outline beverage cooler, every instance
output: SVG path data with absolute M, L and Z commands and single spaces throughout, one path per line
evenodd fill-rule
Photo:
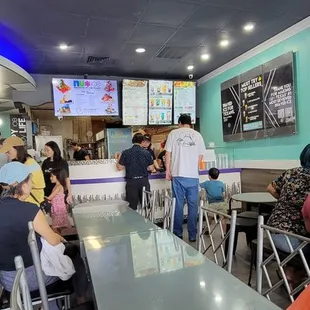
M 132 145 L 132 128 L 107 128 L 105 131 L 105 158 L 110 159 L 115 159 L 117 154 L 118 153 L 122 152 L 126 149 L 130 148 Z

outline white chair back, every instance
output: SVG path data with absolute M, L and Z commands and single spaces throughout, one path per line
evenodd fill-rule
M 207 203 L 202 200 L 200 201 L 199 220 L 199 225 L 198 232 L 199 236 L 198 241 L 198 251 L 205 255 L 210 249 L 214 258 L 214 262 L 218 265 L 220 265 L 220 262 L 218 258 L 218 251 L 220 251 L 222 258 L 223 266 L 230 274 L 232 269 L 233 251 L 235 237 L 237 210 L 232 211 L 232 216 L 214 210 L 209 208 Z M 230 229 L 225 233 L 223 227 L 223 221 L 229 222 Z M 221 241 L 217 244 L 215 244 L 215 235 L 218 231 L 220 229 L 220 237 Z M 206 243 L 205 236 L 206 231 L 209 233 L 210 244 L 208 246 Z M 227 241 L 228 245 L 227 255 L 225 255 L 225 247 Z M 203 227 L 203 220 L 204 216 L 207 224 Z M 214 219 L 214 227 L 210 222 L 210 218 Z
M 270 294 L 281 286 L 285 286 L 284 287 L 292 303 L 295 299 L 294 296 L 305 288 L 310 282 L 310 270 L 303 250 L 305 247 L 310 245 L 310 239 L 302 236 L 268 226 L 264 224 L 264 217 L 259 215 L 258 222 L 257 253 L 257 291 L 264 296 L 266 296 L 270 301 Z M 294 259 L 298 259 L 298 265 L 304 268 L 306 276 L 301 284 L 296 287 L 297 288 L 292 289 L 285 275 L 285 266 Z M 276 247 L 271 235 L 272 234 L 281 234 L 285 236 L 285 239 L 290 250 L 290 253 L 286 253 L 279 251 Z M 275 284 L 273 284 L 267 269 L 267 265 L 272 262 L 276 262 L 279 271 L 282 279 Z M 289 238 L 294 238 L 300 240 L 301 244 L 295 249 L 293 247 Z M 269 288 L 263 292 L 262 287 L 263 274 L 265 275 Z M 267 252 L 266 247 L 271 250 L 268 251 L 268 257 L 264 260 L 264 247 L 265 249 L 265 255 Z M 264 246 L 264 241 L 265 240 L 269 243 Z M 267 235 L 267 239 L 263 237 Z
M 152 222 L 154 222 L 154 218 L 156 206 L 157 201 L 158 191 L 152 190 L 154 191 L 147 191 L 145 187 L 143 187 L 142 196 L 142 202 L 140 210 L 139 208 L 138 211 L 139 213 L 147 219 Z
M 163 227 L 164 229 L 168 229 L 169 230 L 173 233 L 174 225 L 174 217 L 175 213 L 176 199 L 170 197 L 167 190 L 165 191 L 164 202 L 164 210 Z
M 29 230 L 28 239 L 28 244 L 30 248 L 31 253 L 35 269 L 38 282 L 39 290 L 41 298 L 42 304 L 44 310 L 48 310 L 49 309 L 47 292 L 46 289 L 41 263 L 39 251 L 35 233 L 32 222 L 29 222 L 28 225 Z
M 10 309 L 15 310 L 33 310 L 32 302 L 28 285 L 25 273 L 24 263 L 22 258 L 21 256 L 17 256 L 14 260 L 15 264 L 16 271 L 17 271 L 14 281 L 10 298 Z M 21 298 L 21 294 L 22 296 L 22 301 Z

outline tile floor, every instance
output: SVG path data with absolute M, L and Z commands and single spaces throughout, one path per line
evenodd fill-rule
M 248 280 L 250 267 L 251 251 L 248 247 L 246 243 L 245 234 L 241 233 L 239 235 L 237 249 L 236 254 L 233 260 L 232 269 L 232 274 L 246 284 L 248 284 Z M 286 292 L 285 289 L 280 287 L 276 292 L 270 295 L 271 301 L 277 305 L 282 309 L 286 309 L 290 305 L 290 301 Z M 278 282 L 278 277 L 276 273 L 276 265 L 274 264 L 267 269 L 270 274 L 271 280 L 274 283 Z M 254 268 L 252 279 L 252 288 L 255 289 L 256 285 L 256 272 Z M 196 248 L 196 245 L 188 242 L 188 239 L 185 224 L 184 231 L 184 240 Z M 214 261 L 213 255 L 209 250 L 206 254 L 207 257 L 213 261 Z M 263 289 L 267 289 L 268 285 L 266 280 L 263 276 Z M 205 241 L 208 245 L 210 240 L 208 236 L 205 236 Z M 220 234 L 218 232 L 218 238 L 216 238 L 215 243 L 219 242 L 220 238 Z M 221 254 L 219 254 L 217 258 L 221 258 Z

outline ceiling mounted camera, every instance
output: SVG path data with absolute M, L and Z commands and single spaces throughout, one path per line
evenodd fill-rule
M 190 80 L 192 80 L 194 76 L 193 74 L 189 74 L 189 76 L 188 76 Z

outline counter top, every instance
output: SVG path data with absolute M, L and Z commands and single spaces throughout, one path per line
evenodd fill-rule
M 94 165 L 111 164 L 116 164 L 116 160 L 114 159 L 100 159 L 96 160 L 91 160 L 73 161 L 68 161 L 68 165 L 71 166 L 79 166 Z
M 78 179 L 71 179 L 71 184 L 87 184 L 106 183 L 125 182 L 126 180 L 124 176 L 118 177 L 107 177 L 109 176 L 102 178 L 98 178 Z M 241 169 L 239 168 L 228 168 L 226 169 L 219 169 L 221 174 L 236 173 L 241 173 Z M 160 173 L 150 174 L 149 177 L 150 180 L 155 179 L 153 180 L 160 179 L 165 179 L 165 174 L 166 173 L 162 172 Z M 208 175 L 208 170 L 200 170 L 198 175 Z

